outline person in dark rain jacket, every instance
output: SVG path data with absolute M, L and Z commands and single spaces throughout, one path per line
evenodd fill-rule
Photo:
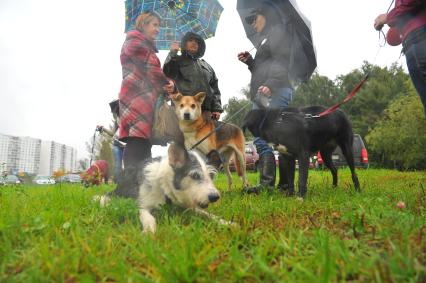
M 291 29 L 280 21 L 279 16 L 274 10 L 272 6 L 265 4 L 253 11 L 251 16 L 247 17 L 246 20 L 253 28 L 262 41 L 259 46 L 255 46 L 257 50 L 254 59 L 248 51 L 238 53 L 238 59 L 247 65 L 251 73 L 250 92 L 250 96 L 253 103 L 253 109 L 258 109 L 259 107 L 280 108 L 287 107 L 291 101 L 293 96 L 293 88 L 290 82 L 288 72 L 291 50 Z M 275 183 L 276 168 L 273 150 L 266 141 L 256 136 L 254 141 L 259 157 L 260 186 L 252 188 L 249 188 L 248 192 L 256 191 L 258 188 L 268 186 L 273 187 Z M 266 106 L 261 102 L 267 100 Z
M 207 119 L 210 117 L 215 120 L 219 119 L 220 115 L 223 111 L 221 103 L 221 94 L 219 90 L 217 77 L 212 67 L 206 61 L 202 59 L 206 49 L 205 41 L 197 33 L 188 32 L 183 37 L 180 44 L 182 54 L 178 55 L 179 46 L 178 42 L 172 43 L 170 52 L 164 64 L 163 68 L 164 74 L 175 81 L 178 91 L 184 95 L 194 95 L 200 92 L 206 92 L 206 97 L 202 105 L 202 110 Z

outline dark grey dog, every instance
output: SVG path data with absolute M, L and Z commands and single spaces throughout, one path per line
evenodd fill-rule
M 316 118 L 309 118 L 309 115 L 315 115 L 325 110 L 323 106 L 312 106 L 302 108 L 268 109 L 251 110 L 245 118 L 243 129 L 244 131 L 247 127 L 255 137 L 259 137 L 274 145 L 276 149 L 280 152 L 279 165 L 280 178 L 279 183 L 279 188 L 286 190 L 288 195 L 294 195 L 295 160 L 297 159 L 299 164 L 299 179 L 298 183 L 299 195 L 303 197 L 307 191 L 307 181 L 310 155 L 319 151 L 320 152 L 325 164 L 331 171 L 333 178 L 333 186 L 337 186 L 337 170 L 334 166 L 332 160 L 332 152 L 337 146 L 340 146 L 350 168 L 352 175 L 352 179 L 356 190 L 360 190 L 359 182 L 354 168 L 353 147 L 353 135 L 351 123 L 342 110 L 337 110 L 325 116 Z

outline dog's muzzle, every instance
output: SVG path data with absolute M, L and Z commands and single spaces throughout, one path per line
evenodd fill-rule
M 186 120 L 190 120 L 190 113 L 184 113 L 183 117 L 185 121 Z

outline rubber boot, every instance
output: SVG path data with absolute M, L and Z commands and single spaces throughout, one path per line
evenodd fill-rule
M 274 188 L 275 184 L 276 172 L 276 168 L 275 157 L 273 153 L 268 152 L 259 156 L 259 164 L 260 182 L 258 186 L 246 188 L 243 192 L 248 194 L 253 193 L 258 193 L 264 188 Z
M 260 185 L 266 187 L 275 187 L 276 169 L 275 157 L 273 153 L 268 152 L 260 156 L 259 161 L 260 181 Z

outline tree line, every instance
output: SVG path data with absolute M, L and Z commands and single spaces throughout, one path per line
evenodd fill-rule
M 408 75 L 401 66 L 395 63 L 388 67 L 381 67 L 365 62 L 360 68 L 356 69 L 345 75 L 338 75 L 334 81 L 315 72 L 308 82 L 300 86 L 295 92 L 291 106 L 295 107 L 313 105 L 321 105 L 328 107 L 342 101 L 361 80 L 369 73 L 369 78 L 353 99 L 340 107 L 347 114 L 352 122 L 354 133 L 360 134 L 364 140 L 369 153 L 370 162 L 373 166 L 403 170 L 426 169 L 426 120 L 424 116 L 421 103 Z M 245 115 L 251 109 L 248 97 L 248 87 L 241 89 L 242 98 L 232 97 L 224 107 L 225 111 L 224 121 L 231 122 L 242 126 Z M 251 139 L 250 134 L 246 132 L 246 139 Z M 243 108 L 236 116 L 232 115 Z

